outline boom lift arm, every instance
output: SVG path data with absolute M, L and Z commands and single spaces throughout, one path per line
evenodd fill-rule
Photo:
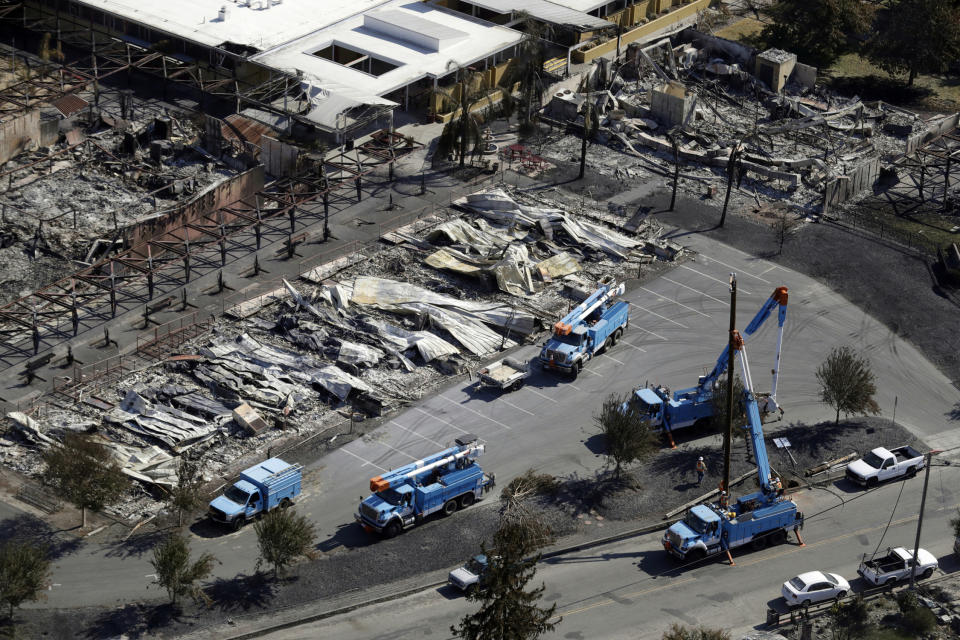
M 733 331 L 733 344 L 739 358 L 744 378 L 744 404 L 747 415 L 748 424 L 743 426 L 748 432 L 757 466 L 758 481 L 764 495 L 773 495 L 773 489 L 771 482 L 771 471 L 763 434 L 762 425 L 759 408 L 754 394 L 751 374 L 743 338 L 738 331 Z
M 370 481 L 370 488 L 372 492 L 378 492 L 404 484 L 408 478 L 421 476 L 436 469 L 457 461 L 464 458 L 475 459 L 483 453 L 485 448 L 484 444 L 475 440 L 470 443 L 456 446 L 401 467 L 381 476 L 374 477 Z
M 612 288 L 608 285 L 603 285 L 595 292 L 554 325 L 554 331 L 558 336 L 569 335 L 573 329 L 598 308 L 613 298 L 624 293 L 626 287 L 622 284 Z

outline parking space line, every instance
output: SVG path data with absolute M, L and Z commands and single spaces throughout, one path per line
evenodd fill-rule
M 363 466 L 370 465 L 384 472 L 388 470 L 358 455 L 353 453 L 344 447 L 341 447 L 339 450 L 344 452 L 364 462 Z
M 529 387 L 526 389 L 537 395 L 547 400 L 552 401 L 552 398 L 541 392 Z
M 439 396 L 449 402 L 469 411 L 474 414 L 492 422 L 508 430 L 512 428 L 492 418 L 474 410 L 471 408 L 451 399 L 444 396 Z
M 413 407 L 413 409 L 418 411 L 456 430 L 462 433 L 466 434 L 468 432 L 446 420 L 432 414 L 418 407 Z
M 723 265 L 727 267 L 737 273 L 742 273 L 745 275 L 752 277 L 765 283 L 770 285 L 770 281 L 735 267 L 719 260 L 711 257 L 701 252 L 699 254 L 708 259 Z
M 668 339 L 650 330 L 640 327 L 634 327 L 637 329 L 643 331 L 652 335 L 655 337 L 664 341 L 668 341 L 666 340 Z
M 687 289 L 695 292 L 699 294 L 724 305 L 729 306 L 729 302 L 724 301 L 716 298 L 706 293 L 684 284 L 666 277 L 661 277 L 661 279 Z
M 603 352 L 602 356 L 607 358 L 621 365 L 625 364 L 621 361 Z
M 507 405 L 511 407 L 532 416 L 536 415 L 534 413 L 529 411 L 510 402 L 501 398 L 500 401 Z
M 418 458 L 407 453 L 382 441 L 378 440 L 371 439 L 370 442 L 374 442 L 378 444 L 382 445 L 392 450 L 413 460 L 418 460 Z
M 707 314 L 686 305 L 675 300 L 670 299 L 659 293 L 649 289 L 645 287 L 640 287 L 641 289 L 655 295 L 661 299 L 668 302 L 678 305 L 701 315 L 705 317 L 712 317 Z
M 770 271 L 772 271 L 774 269 L 778 268 L 778 265 L 771 265 L 771 266 L 762 272 L 761 273 L 760 275 L 764 275 Z
M 422 435 L 413 430 L 406 427 L 400 424 L 394 420 L 390 420 L 389 423 L 410 433 L 418 437 L 434 444 L 441 447 L 446 446 L 441 443 L 432 439 Z
M 684 329 L 690 328 L 683 324 L 654 312 L 643 307 L 635 303 L 630 303 L 631 305 L 636 307 L 647 313 L 654 315 L 674 324 Z
M 725 286 L 725 287 L 729 287 L 729 282 L 725 281 L 702 272 L 692 268 L 684 264 L 680 264 L 679 267 L 686 269 L 695 273 L 701 276 L 719 283 Z M 738 284 L 738 293 L 743 293 L 747 295 L 752 295 L 751 293 L 743 288 Z
M 646 350 L 642 348 L 632 344 L 624 340 L 621 340 L 620 344 L 623 344 L 634 349 L 645 353 L 647 351 Z
M 593 371 L 589 369 L 584 369 L 579 373 L 586 373 L 595 376 L 602 377 L 602 375 Z

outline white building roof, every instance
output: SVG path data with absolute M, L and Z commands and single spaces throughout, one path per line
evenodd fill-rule
M 588 12 L 608 4 L 608 0 L 550 0 L 553 2 L 577 11 L 584 12 Z
M 218 46 L 227 41 L 266 50 L 386 3 L 390 0 L 161 0 L 151 2 L 147 0 L 76 0 L 81 4 L 117 15 L 188 40 L 208 46 Z M 222 6 L 227 8 L 226 19 L 221 20 L 218 15 Z
M 341 102 L 343 98 L 366 104 L 388 103 L 380 97 L 425 77 L 441 77 L 455 69 L 457 65 L 466 66 L 517 44 L 524 37 L 519 32 L 413 0 L 392 0 L 381 9 L 358 15 L 252 57 L 259 64 L 291 72 L 301 71 L 305 84 L 312 86 L 317 97 Z M 392 63 L 398 67 L 377 76 L 313 55 L 332 44 Z
M 600 29 L 615 26 L 612 22 L 588 14 L 579 10 L 571 9 L 563 0 L 526 0 L 520 8 L 516 0 L 465 0 L 469 3 L 499 13 L 507 13 L 521 9 L 525 11 L 535 18 L 552 24 L 567 25 L 585 29 Z

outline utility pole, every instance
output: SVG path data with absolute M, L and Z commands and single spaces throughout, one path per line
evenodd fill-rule
M 916 574 L 921 533 L 923 519 L 931 465 L 933 455 L 940 452 L 940 450 L 931 450 L 926 455 L 926 464 L 920 509 L 917 527 L 913 557 L 913 566 L 911 567 L 909 588 L 912 592 L 915 588 L 915 578 Z
M 730 273 L 730 291 L 731 295 L 728 343 L 728 355 L 726 388 L 727 392 L 726 403 L 726 417 L 723 437 L 724 465 L 722 490 L 727 491 L 729 495 L 731 439 L 733 415 L 734 364 L 734 333 L 736 329 L 736 297 L 737 285 L 735 273 Z

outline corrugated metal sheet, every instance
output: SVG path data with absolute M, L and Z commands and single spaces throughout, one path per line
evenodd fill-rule
M 616 26 L 615 23 L 545 0 L 528 0 L 519 4 L 514 0 L 467 0 L 471 4 L 500 13 L 507 13 L 521 8 L 535 18 L 554 24 L 571 26 L 583 30 L 599 29 Z
M 64 117 L 68 117 L 72 114 L 81 111 L 89 105 L 87 101 L 74 94 L 68 94 L 52 102 L 52 104 Z
M 221 128 L 221 133 L 224 139 L 249 142 L 260 147 L 261 137 L 265 134 L 270 134 L 274 132 L 268 125 L 246 118 L 238 114 L 233 114 L 225 118 L 226 122 Z

